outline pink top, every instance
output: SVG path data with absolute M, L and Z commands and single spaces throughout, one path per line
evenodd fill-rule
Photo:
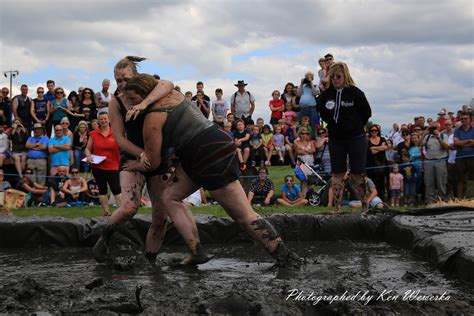
M 293 111 L 285 111 L 283 114 L 283 118 L 285 119 L 285 123 L 288 125 L 291 125 L 291 121 L 292 117 L 297 117 L 297 113 Z
M 394 174 L 396 173 L 390 173 L 389 180 L 390 178 L 390 189 L 393 190 L 401 189 L 401 186 L 403 182 L 403 175 L 400 173 Z

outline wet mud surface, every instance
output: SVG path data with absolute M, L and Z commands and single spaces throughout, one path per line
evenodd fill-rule
M 114 258 L 110 263 L 101 265 L 93 260 L 89 248 L 0 249 L 0 313 L 21 313 L 48 312 L 53 314 L 66 313 L 140 313 L 157 315 L 164 314 L 215 314 L 268 315 L 359 314 L 363 313 L 386 314 L 394 313 L 435 315 L 442 314 L 474 314 L 474 291 L 471 285 L 446 276 L 426 261 L 413 255 L 411 251 L 395 247 L 383 242 L 356 242 L 348 240 L 290 243 L 290 247 L 309 262 L 298 270 L 271 270 L 274 261 L 259 247 L 250 243 L 204 245 L 215 258 L 197 268 L 178 268 L 173 266 L 174 260 L 186 254 L 183 246 L 166 246 L 158 257 L 156 266 L 152 267 L 140 252 L 134 251 L 134 246 L 120 244 L 113 253 Z M 450 300 L 426 301 L 415 301 L 422 295 L 442 295 L 445 291 Z M 411 295 L 412 300 L 402 297 L 409 290 L 420 291 L 419 295 Z M 329 301 L 336 295 L 342 296 L 346 292 L 345 296 L 353 299 Z M 327 296 L 316 303 L 319 296 Z

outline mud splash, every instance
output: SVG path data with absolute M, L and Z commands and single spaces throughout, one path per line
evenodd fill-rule
M 208 245 L 209 253 L 216 257 L 197 268 L 175 268 L 170 263 L 186 254 L 182 246 L 169 246 L 158 256 L 157 267 L 152 267 L 142 255 L 129 246 L 123 245 L 114 253 L 114 259 L 107 265 L 97 265 L 90 256 L 90 249 L 78 248 L 0 250 L 0 313 L 129 313 L 162 314 L 223 313 L 259 315 L 341 314 L 357 313 L 446 314 L 471 314 L 474 310 L 474 290 L 466 284 L 445 277 L 426 262 L 412 255 L 409 251 L 381 243 L 342 240 L 293 243 L 289 244 L 298 254 L 307 258 L 308 263 L 297 271 L 270 271 L 273 262 L 256 244 Z M 296 300 L 288 297 L 294 288 L 308 296 L 312 292 L 316 295 L 353 295 L 360 291 L 374 297 L 369 302 L 365 300 L 321 302 Z M 410 290 L 420 290 L 422 295 L 440 295 L 446 291 L 450 297 L 449 301 L 418 302 L 402 300 L 403 294 Z M 385 291 L 392 291 L 390 295 L 400 294 L 400 298 L 395 301 L 376 299 Z

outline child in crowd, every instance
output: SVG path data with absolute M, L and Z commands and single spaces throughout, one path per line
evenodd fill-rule
M 291 160 L 291 165 L 293 169 L 295 165 L 295 148 L 294 141 L 299 137 L 297 131 L 298 124 L 298 120 L 297 117 L 293 117 L 291 121 L 290 125 L 285 133 L 285 144 L 289 155 Z
M 251 166 L 254 167 L 256 166 L 256 156 L 258 155 L 260 159 L 260 165 L 263 166 L 264 164 L 265 159 L 265 155 L 264 148 L 260 131 L 259 127 L 256 125 L 252 128 L 251 132 L 252 131 L 249 139 L 250 145 L 250 152 Z
M 286 149 L 285 143 L 284 136 L 282 133 L 282 127 L 278 125 L 274 128 L 274 133 L 272 139 L 273 145 L 279 157 L 279 161 L 280 161 L 282 165 L 284 162 L 285 153 Z
M 299 129 L 303 127 L 306 128 L 307 131 L 311 137 L 312 138 L 314 139 L 315 137 L 314 138 L 312 127 L 310 125 L 310 118 L 307 116 L 303 116 L 301 119 L 301 124 L 299 125 L 297 130 L 299 131 Z
M 398 207 L 399 205 L 399 200 L 404 188 L 403 187 L 403 179 L 404 181 L 403 175 L 399 173 L 399 168 L 397 164 L 392 165 L 392 171 L 389 176 L 389 187 L 391 195 L 391 204 L 392 208 L 394 206 Z
M 214 122 L 222 127 L 224 126 L 224 120 L 226 116 L 228 110 L 228 106 L 227 101 L 222 98 L 223 96 L 223 90 L 219 88 L 215 90 L 216 99 L 212 103 L 211 109 Z
M 191 91 L 187 91 L 186 93 L 185 91 L 185 95 L 186 101 L 187 99 L 190 103 L 192 101 L 193 93 Z
M 417 178 L 416 169 L 410 161 L 410 154 L 407 152 L 402 152 L 402 161 L 403 163 L 401 169 L 401 173 L 403 176 L 403 184 L 404 188 L 405 204 L 411 203 L 409 205 L 415 205 L 417 198 Z
M 232 131 L 232 123 L 228 121 L 224 124 L 224 129 L 227 134 L 232 138 L 233 141 L 234 139 L 234 135 Z
M 285 119 L 284 120 L 283 118 L 279 120 L 277 126 L 278 124 L 281 128 L 282 132 L 282 134 L 285 134 L 288 127 L 287 127 Z M 275 130 L 276 126 L 275 124 L 273 127 L 273 130 Z
M 293 107 L 290 101 L 285 104 L 285 112 L 283 113 L 283 117 L 287 126 L 290 126 L 293 118 L 297 118 L 297 114 L 294 110 L 293 112 Z
M 230 122 L 232 127 L 231 128 L 232 132 L 236 131 L 237 128 L 236 127 L 235 117 L 233 113 L 228 113 L 226 119 L 227 122 Z
M 240 164 L 240 168 L 242 171 L 246 170 L 246 164 L 249 157 L 250 151 L 250 146 L 249 142 L 250 134 L 249 130 L 245 128 L 243 120 L 239 119 L 236 122 L 237 130 L 233 132 L 234 134 L 234 140 L 237 147 L 237 150 L 240 154 L 239 158 Z
M 278 90 L 274 90 L 272 94 L 273 99 L 269 101 L 269 106 L 272 112 L 271 115 L 270 125 L 271 124 L 273 125 L 278 123 L 278 120 L 282 118 L 283 116 L 283 112 L 285 108 L 284 100 L 280 98 L 280 93 Z
M 265 163 L 266 167 L 271 165 L 270 159 L 271 160 L 272 155 L 274 147 L 273 146 L 273 135 L 271 132 L 270 126 L 268 125 L 264 125 L 263 128 L 263 133 L 261 134 L 263 146 L 265 154 L 266 159 Z
M 257 118 L 256 122 L 256 126 L 260 127 L 259 128 L 259 133 L 262 133 L 263 131 L 264 122 L 263 118 Z

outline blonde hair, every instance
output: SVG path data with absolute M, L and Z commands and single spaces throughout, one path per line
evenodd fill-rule
M 342 62 L 338 62 L 333 64 L 332 64 L 329 69 L 328 75 L 329 79 L 329 87 L 333 86 L 331 78 L 333 77 L 336 72 L 340 71 L 343 73 L 344 77 L 344 82 L 343 87 L 355 86 L 355 83 L 352 78 L 349 71 L 347 64 Z
M 137 67 L 138 63 L 146 59 L 147 58 L 135 56 L 127 56 L 118 61 L 114 68 L 114 74 L 118 71 L 126 68 L 130 68 L 131 69 L 133 74 L 136 75 L 138 74 Z

